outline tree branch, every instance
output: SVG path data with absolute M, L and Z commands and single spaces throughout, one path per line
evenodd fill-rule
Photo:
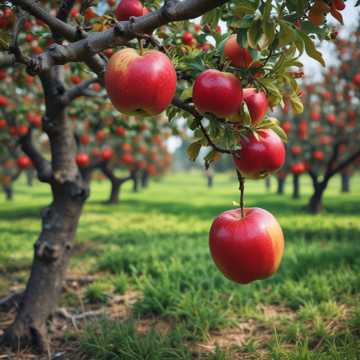
M 0 54 L 0 68 L 5 68 L 13 65 L 16 63 L 16 59 L 14 55 L 12 54 L 7 54 L 4 53 Z
M 69 104 L 75 99 L 82 96 L 87 95 L 86 91 L 90 85 L 99 81 L 97 78 L 92 78 L 94 79 L 89 79 L 84 81 L 77 85 L 72 87 L 63 94 L 61 98 L 61 102 L 65 107 Z
M 32 129 L 30 126 L 28 133 L 24 136 L 19 139 L 20 144 L 23 151 L 27 156 L 31 159 L 34 166 L 37 171 L 38 179 L 42 182 L 50 182 L 52 177 L 52 170 L 50 162 L 45 159 L 35 147 L 32 141 Z
M 48 48 L 45 52 L 33 58 L 33 63 L 29 70 L 34 75 L 47 70 L 56 65 L 62 65 L 69 62 L 87 61 L 95 55 L 108 48 L 126 44 L 132 39 L 141 34 L 153 32 L 154 29 L 174 21 L 179 21 L 191 19 L 198 17 L 211 10 L 224 4 L 230 0 L 167 0 L 161 8 L 142 17 L 134 18 L 130 21 L 121 22 L 112 28 L 102 32 L 96 32 L 88 33 L 84 39 L 76 40 L 76 28 L 74 33 L 74 27 L 68 25 L 46 13 L 30 0 L 13 0 L 14 3 L 27 9 L 34 14 L 40 15 L 42 20 L 46 22 L 53 31 L 61 33 L 68 41 L 75 41 L 68 45 L 54 44 Z M 97 74 L 101 69 L 98 68 L 99 64 L 88 64 Z
M 194 118 L 198 120 L 200 128 L 204 135 L 209 145 L 210 146 L 215 150 L 222 153 L 225 153 L 233 155 L 235 154 L 233 151 L 221 148 L 214 143 L 207 132 L 201 121 L 204 117 L 199 113 L 198 113 L 194 106 L 187 104 L 179 99 L 179 98 L 175 97 L 172 102 L 172 105 L 181 109 L 191 114 Z
M 360 157 L 360 149 L 354 153 L 342 162 L 329 173 L 327 177 L 328 179 L 337 173 L 342 171 L 354 161 L 358 158 Z

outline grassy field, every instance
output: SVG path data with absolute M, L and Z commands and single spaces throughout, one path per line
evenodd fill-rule
M 85 208 L 77 236 L 77 244 L 69 276 L 74 277 L 89 274 L 93 276 L 89 283 L 68 282 L 60 306 L 74 314 L 90 310 L 104 309 L 106 316 L 79 322 L 78 327 L 67 324 L 62 334 L 77 348 L 71 359 L 200 359 L 360 359 L 360 177 L 352 179 L 352 190 L 350 194 L 340 195 L 338 178 L 334 180 L 325 196 L 326 213 L 315 216 L 303 211 L 311 190 L 309 181 L 304 178 L 302 184 L 302 199 L 293 201 L 288 194 L 281 196 L 265 191 L 264 182 L 248 182 L 246 189 L 246 205 L 264 207 L 277 217 L 285 233 L 286 243 L 285 255 L 279 272 L 271 279 L 246 285 L 237 285 L 224 278 L 215 267 L 210 257 L 208 247 L 208 231 L 213 218 L 221 212 L 232 207 L 232 202 L 238 200 L 237 182 L 228 175 L 216 176 L 214 189 L 207 189 L 202 175 L 185 173 L 166 177 L 160 182 L 152 182 L 149 188 L 137 194 L 131 193 L 129 183 L 125 187 L 120 205 L 103 205 L 110 189 L 107 183 L 93 183 L 91 197 Z M 26 278 L 32 254 L 32 246 L 40 227 L 39 217 L 40 209 L 49 202 L 48 187 L 38 184 L 31 190 L 20 182 L 15 185 L 15 199 L 11 204 L 0 199 L 0 295 L 6 295 L 10 288 L 22 286 Z

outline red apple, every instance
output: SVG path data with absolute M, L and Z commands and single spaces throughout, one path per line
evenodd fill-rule
M 335 124 L 337 119 L 336 120 L 336 116 L 332 113 L 330 113 L 326 115 L 326 120 L 327 120 L 329 124 Z
M 281 125 L 282 128 L 286 134 L 290 134 L 289 133 L 292 127 L 292 125 L 290 121 L 284 121 Z
M 117 126 L 115 129 L 115 131 L 116 135 L 120 136 L 124 136 L 126 133 L 126 132 L 125 128 L 121 126 Z
M 317 111 L 312 111 L 310 114 L 311 119 L 314 121 L 319 121 L 321 118 L 321 114 Z
M 4 96 L 0 95 L 0 107 L 4 107 L 8 106 L 9 102 L 8 98 Z
M 78 153 L 75 158 L 76 162 L 79 167 L 85 167 L 89 165 L 90 161 L 89 156 L 85 153 Z
M 312 157 L 316 160 L 320 161 L 324 160 L 324 156 L 325 157 L 323 152 L 320 150 L 315 150 L 312 155 L 314 156 Z
M 201 113 L 211 113 L 221 118 L 229 117 L 237 114 L 240 110 L 243 97 L 241 82 L 236 76 L 230 73 L 217 71 L 219 70 L 211 69 L 203 72 L 196 78 L 193 89 L 193 100 L 196 107 Z
M 6 127 L 7 125 L 7 123 L 5 119 L 0 119 L 0 129 L 2 129 Z
M 360 87 L 360 72 L 358 72 L 353 78 L 352 80 L 353 84 Z
M 244 208 L 245 215 L 242 219 L 240 209 L 229 210 L 222 213 L 213 221 L 209 235 L 209 245 L 211 254 L 214 261 L 219 270 L 229 279 L 238 283 L 246 284 L 256 280 L 268 278 L 278 270 L 284 250 L 284 237 L 280 225 L 272 214 L 265 210 L 260 208 Z
M 261 121 L 265 116 L 268 110 L 268 102 L 266 94 L 264 92 L 260 91 L 257 92 L 255 88 L 247 88 L 243 90 L 243 98 L 247 106 L 253 123 L 255 124 Z
M 113 157 L 113 153 L 112 149 L 108 148 L 102 150 L 101 156 L 104 161 L 108 161 L 109 160 Z
M 130 165 L 135 161 L 133 156 L 130 154 L 126 153 L 121 157 L 121 161 L 125 164 Z
M 291 153 L 296 156 L 301 154 L 302 150 L 300 146 L 299 145 L 295 145 L 291 147 Z
M 22 124 L 17 126 L 17 135 L 20 136 L 25 136 L 28 132 L 29 129 L 27 125 Z
M 258 179 L 263 177 L 280 169 L 283 165 L 285 161 L 285 147 L 279 136 L 272 129 L 263 129 L 258 131 L 258 139 L 253 135 L 245 139 L 240 140 L 241 149 L 237 151 L 234 156 L 234 161 L 237 168 L 245 178 Z
M 17 164 L 20 169 L 25 169 L 30 167 L 32 163 L 29 157 L 25 155 L 21 155 L 17 160 Z
M 90 138 L 88 134 L 83 134 L 81 135 L 79 140 L 82 145 L 88 145 L 90 141 Z
M 292 165 L 291 166 L 291 170 L 293 174 L 299 175 L 305 172 L 306 171 L 306 167 L 304 163 L 303 162 L 299 162 Z
M 154 50 L 145 51 L 143 55 L 139 55 L 136 50 L 129 48 L 125 48 L 115 53 L 109 61 L 105 75 L 105 83 L 108 94 L 114 106 L 122 113 L 129 114 L 155 115 L 160 113 L 168 107 L 174 97 L 176 89 L 176 73 L 173 65 L 168 57 L 164 54 L 158 51 Z M 138 90 L 141 83 L 141 91 Z
M 139 0 L 121 0 L 117 7 L 115 11 L 115 15 L 118 21 L 124 21 L 129 20 L 130 17 L 138 17 L 142 16 L 144 12 L 144 8 L 142 4 Z
M 231 35 L 225 43 L 224 48 L 224 55 L 226 59 L 230 60 L 231 64 L 234 66 L 242 68 L 248 68 L 251 64 L 253 61 L 253 59 L 250 53 L 247 48 L 242 48 L 238 42 L 237 41 L 237 37 L 234 33 L 234 35 Z
M 182 37 L 182 40 L 185 45 L 187 45 L 191 46 L 193 42 L 193 38 L 194 39 L 192 34 L 190 34 L 192 33 L 187 31 L 186 33 L 185 31 Z

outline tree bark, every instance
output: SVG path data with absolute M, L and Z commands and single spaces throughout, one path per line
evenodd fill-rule
M 322 183 L 319 183 L 315 188 L 315 190 L 313 194 L 310 199 L 308 206 L 310 212 L 316 214 L 322 212 L 323 208 L 322 200 L 323 194 L 326 188 L 326 184 Z
M 132 176 L 133 186 L 132 191 L 136 193 L 139 191 L 139 178 L 137 172 L 135 172 Z
M 29 279 L 15 321 L 5 332 L 1 340 L 5 344 L 17 349 L 30 346 L 41 353 L 50 352 L 49 340 L 47 330 L 47 321 L 56 309 L 60 295 L 80 215 L 85 201 L 88 196 L 88 184 L 82 177 L 75 162 L 76 146 L 72 126 L 66 119 L 64 106 L 59 100 L 59 96 L 63 91 L 61 69 L 54 67 L 51 72 L 40 75 L 45 95 L 46 113 L 44 117 L 44 129 L 49 137 L 52 160 L 49 179 L 45 182 L 50 183 L 53 200 L 51 204 L 43 210 L 41 232 L 34 246 L 34 256 Z
M 144 188 L 146 188 L 148 185 L 149 174 L 148 173 L 145 169 L 142 173 L 141 178 L 141 186 Z
M 270 191 L 271 187 L 271 180 L 269 176 L 268 175 L 265 179 L 265 189 L 268 191 Z
M 299 199 L 300 197 L 300 184 L 299 179 L 300 181 L 300 176 L 297 174 L 293 174 L 293 189 L 292 198 L 295 199 Z
M 119 202 L 120 192 L 122 184 L 122 181 L 114 180 L 115 179 L 111 180 L 111 190 L 109 198 L 107 202 L 107 204 L 118 204 Z
M 278 177 L 277 179 L 278 183 L 277 192 L 278 195 L 282 195 L 284 194 L 285 186 L 285 182 L 286 178 L 284 177 Z
M 350 191 L 350 175 L 346 172 L 342 172 L 341 175 L 341 192 L 344 193 L 349 193 Z
M 13 190 L 11 185 L 3 185 L 3 190 L 5 195 L 5 199 L 8 201 L 12 201 L 13 199 Z
M 33 184 L 34 172 L 35 171 L 31 168 L 27 170 L 26 173 L 27 184 L 30 188 Z

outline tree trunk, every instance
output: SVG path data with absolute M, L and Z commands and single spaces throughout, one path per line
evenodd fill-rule
M 285 182 L 286 178 L 284 177 L 279 177 L 277 178 L 278 182 L 277 193 L 278 195 L 282 195 L 284 194 L 285 186 Z
M 111 180 L 111 190 L 109 198 L 107 202 L 105 203 L 110 204 L 117 204 L 119 203 L 119 199 L 122 182 L 120 181 L 115 180 Z
M 265 189 L 268 191 L 270 191 L 271 187 L 271 179 L 268 175 L 265 179 Z
M 5 185 L 4 184 L 3 189 L 5 195 L 5 199 L 8 201 L 14 200 L 13 199 L 13 190 L 11 185 Z
M 209 188 L 212 188 L 213 186 L 213 176 L 207 176 L 207 184 Z
M 341 174 L 341 192 L 344 193 L 349 193 L 350 191 L 350 175 L 348 173 L 344 172 L 342 173 Z
M 137 173 L 136 173 L 132 175 L 133 186 L 132 191 L 136 193 L 137 192 L 139 191 L 139 178 Z
M 300 181 L 300 176 L 297 174 L 293 174 L 293 189 L 292 198 L 295 199 L 299 199 L 300 197 L 300 184 L 299 179 Z
M 310 212 L 315 214 L 319 213 L 323 210 L 323 206 L 322 201 L 323 194 L 326 188 L 326 184 L 320 183 L 315 188 L 315 190 L 313 194 L 310 199 L 308 206 Z
M 44 118 L 44 130 L 48 134 L 51 151 L 51 173 L 46 181 L 50 184 L 53 201 L 42 213 L 42 229 L 34 248 L 34 257 L 31 269 L 31 273 L 15 321 L 5 332 L 1 340 L 5 344 L 17 349 L 30 346 L 42 353 L 50 351 L 47 329 L 47 321 L 56 309 L 70 256 L 79 219 L 85 201 L 89 194 L 87 181 L 82 178 L 75 161 L 76 147 L 72 124 L 66 120 L 64 105 L 59 100 L 64 91 L 62 84 L 63 78 L 62 68 L 58 66 L 52 68 L 49 72 L 41 73 L 40 77 L 45 95 L 46 112 Z
M 43 210 L 42 219 L 42 229 L 39 238 L 34 247 L 34 258 L 31 270 L 31 274 L 27 284 L 23 299 L 19 308 L 16 319 L 9 329 L 5 332 L 4 339 L 5 344 L 21 348 L 32 346 L 40 352 L 49 352 L 49 340 L 47 334 L 46 322 L 56 308 L 61 292 L 66 270 L 71 253 L 76 230 L 85 198 L 84 196 L 73 196 L 73 191 L 71 183 L 64 186 L 53 186 L 52 190 L 54 201 L 49 207 Z
M 27 170 L 26 173 L 27 184 L 30 188 L 33 184 L 34 172 L 35 171 L 31 168 Z
M 148 186 L 148 181 L 149 175 L 147 171 L 145 170 L 144 170 L 141 177 L 141 185 L 144 189 L 145 188 Z

